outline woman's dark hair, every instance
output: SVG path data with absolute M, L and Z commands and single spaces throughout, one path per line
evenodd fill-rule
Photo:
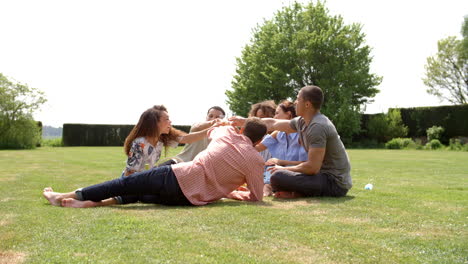
M 296 111 L 294 103 L 288 100 L 283 100 L 279 105 L 279 106 L 285 113 L 290 112 L 291 114 L 291 119 L 296 117 Z
M 178 137 L 180 137 L 184 135 L 186 135 L 186 133 L 180 130 L 179 130 L 172 127 L 171 128 L 168 134 L 163 134 L 159 135 L 159 141 L 161 141 L 165 147 L 165 153 L 167 153 L 167 149 L 170 142 L 173 141 L 178 141 Z M 166 108 L 162 105 L 154 105 L 153 108 L 160 111 L 164 111 L 167 112 Z
M 161 136 L 158 126 L 158 124 L 161 118 L 162 112 L 167 112 L 167 110 L 164 106 L 160 105 L 156 105 L 153 107 L 148 109 L 142 113 L 138 122 L 133 128 L 127 137 L 124 144 L 124 151 L 128 157 L 133 142 L 136 138 L 141 137 L 159 139 L 157 140 L 162 142 L 166 148 L 171 140 L 177 140 L 177 137 L 184 135 L 185 133 L 179 130 L 172 128 L 168 134 L 162 134 Z

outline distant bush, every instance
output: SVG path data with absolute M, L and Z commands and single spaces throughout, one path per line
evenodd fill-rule
M 425 148 L 426 149 L 433 150 L 440 149 L 444 147 L 444 146 L 438 139 L 434 139 L 430 141 L 425 145 L 424 149 Z
M 40 127 L 38 125 L 36 121 L 32 120 L 32 118 L 21 118 L 10 123 L 10 125 L 2 127 L 0 135 L 0 149 L 31 149 L 36 148 L 39 144 L 41 137 Z
M 430 141 L 434 139 L 441 140 L 442 135 L 444 131 L 444 128 L 440 126 L 432 126 L 426 130 L 427 136 L 428 141 Z
M 62 147 L 63 145 L 63 143 L 62 138 L 52 138 L 50 139 L 42 139 L 42 141 L 41 146 L 54 147 Z
M 407 135 L 408 129 L 403 123 L 401 117 L 400 111 L 397 109 L 392 109 L 386 114 L 378 114 L 371 117 L 370 118 L 367 125 L 367 133 L 371 139 L 375 139 L 379 142 L 386 142 L 393 138 L 404 137 Z
M 460 139 L 456 139 L 452 138 L 450 141 L 449 146 L 447 148 L 448 150 L 463 151 L 468 151 L 468 144 L 462 144 L 461 140 Z
M 416 148 L 416 143 L 410 138 L 393 138 L 392 140 L 388 141 L 385 145 L 386 148 L 389 149 L 399 149 L 412 148 Z

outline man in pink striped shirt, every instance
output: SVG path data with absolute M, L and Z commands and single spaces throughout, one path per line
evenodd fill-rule
M 263 196 L 263 177 L 264 161 L 255 149 L 254 146 L 261 141 L 266 132 L 266 125 L 258 118 L 249 118 L 239 132 L 234 126 L 213 127 L 208 132 L 208 136 L 211 141 L 207 148 L 196 156 L 193 161 L 154 168 L 150 170 L 141 172 L 84 188 L 68 193 L 58 193 L 49 188 L 44 189 L 43 195 L 52 205 L 81 208 L 86 207 L 105 206 L 102 200 L 118 196 L 122 198 L 119 203 L 124 204 L 136 201 L 135 196 L 154 196 L 151 200 L 155 203 L 169 205 L 204 205 L 218 200 L 225 197 L 233 199 L 248 201 L 261 201 Z M 244 192 L 235 190 L 246 182 L 249 191 Z

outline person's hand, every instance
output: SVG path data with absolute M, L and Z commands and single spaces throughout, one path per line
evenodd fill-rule
M 216 127 L 230 125 L 230 121 L 229 123 L 228 121 L 217 118 L 218 119 L 213 119 L 211 122 L 211 127 Z
M 238 116 L 233 116 L 228 119 L 231 123 L 233 126 L 237 126 L 242 127 L 244 125 L 246 118 Z
M 265 162 L 266 167 L 267 166 L 280 165 L 281 165 L 280 162 L 280 160 L 276 158 L 271 158 Z
M 272 167 L 267 168 L 267 172 L 268 171 L 272 174 L 278 170 L 286 170 L 286 168 L 282 166 L 276 165 L 274 166 L 270 166 Z

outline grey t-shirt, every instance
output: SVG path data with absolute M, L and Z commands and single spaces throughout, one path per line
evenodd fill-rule
M 333 124 L 325 115 L 319 113 L 314 116 L 309 125 L 306 125 L 302 117 L 297 117 L 291 120 L 290 125 L 293 129 L 297 130 L 300 136 L 300 140 L 306 151 L 308 152 L 310 148 L 325 148 L 325 153 L 322 165 L 320 169 L 320 173 L 325 173 L 333 176 L 339 186 L 346 189 L 350 189 L 352 186 L 352 181 L 350 173 L 350 164 L 349 159 L 343 144 Z

